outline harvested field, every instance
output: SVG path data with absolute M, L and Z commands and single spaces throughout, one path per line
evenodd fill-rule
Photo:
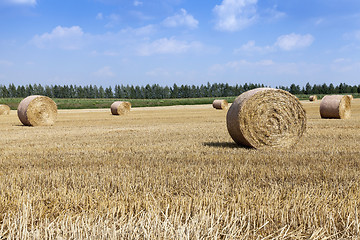
M 0 226 L 0 238 L 35 239 L 47 238 L 54 239 L 176 239 L 287 239 L 360 239 L 360 99 L 353 99 L 352 104 L 352 115 L 350 119 L 321 119 L 319 112 L 320 102 L 301 101 L 307 113 L 307 129 L 300 141 L 291 149 L 268 149 L 258 150 L 237 146 L 228 133 L 226 125 L 226 111 L 214 111 L 211 105 L 145 108 L 133 108 L 131 113 L 120 118 L 112 116 L 108 109 L 92 110 L 59 110 L 56 125 L 31 128 L 22 126 L 14 109 L 0 119 Z

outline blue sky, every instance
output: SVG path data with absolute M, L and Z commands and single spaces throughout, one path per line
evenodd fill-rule
M 271 86 L 298 84 L 303 87 L 308 81 L 312 84 L 333 83 L 359 84 L 360 68 L 360 0 L 240 0 L 195 1 L 185 0 L 52 0 L 0 0 L 0 84 L 12 83 L 19 85 L 40 83 L 44 85 L 61 84 L 92 85 L 112 86 L 116 84 L 126 84 L 141 85 L 156 83 L 161 85 L 186 84 L 227 83 L 231 84 L 260 83 Z

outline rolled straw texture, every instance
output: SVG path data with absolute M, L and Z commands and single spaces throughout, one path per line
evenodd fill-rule
M 309 97 L 309 101 L 317 101 L 317 96 L 315 95 L 313 95 Z
M 231 137 L 238 144 L 256 148 L 268 147 L 286 147 L 294 145 L 302 136 L 306 128 L 306 112 L 297 98 L 293 95 L 283 90 L 270 88 L 258 88 L 246 92 L 237 97 L 234 102 L 230 107 L 227 114 L 227 127 Z
M 129 112 L 131 108 L 131 104 L 130 102 L 122 101 L 115 101 L 111 106 L 111 113 L 114 115 L 123 115 Z
M 227 100 L 214 100 L 212 104 L 213 108 L 223 110 L 221 109 L 226 109 L 228 108 L 228 104 Z
M 322 100 L 320 104 L 320 112 L 321 118 L 329 118 L 342 119 L 346 119 L 350 118 L 351 114 L 351 100 L 349 96 L 347 95 L 327 95 L 322 98 Z
M 346 95 L 349 96 L 350 100 L 353 100 L 354 99 L 353 95 Z
M 55 123 L 57 115 L 57 106 L 55 102 L 51 98 L 44 96 L 37 95 L 33 95 L 27 97 L 21 101 L 19 105 L 17 110 L 18 116 L 20 120 L 24 125 L 29 126 L 47 126 L 52 125 Z
M 4 104 L 0 104 L 0 115 L 8 115 L 10 112 L 10 108 L 9 106 Z

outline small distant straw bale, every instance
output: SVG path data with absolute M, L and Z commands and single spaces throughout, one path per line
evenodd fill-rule
M 51 98 L 44 96 L 37 95 L 33 95 L 27 97 L 21 101 L 18 107 L 17 112 L 19 119 L 24 125 L 29 126 L 47 126 L 52 125 L 55 123 L 57 115 L 57 106 L 55 102 Z
M 228 104 L 227 100 L 214 100 L 212 104 L 213 108 L 223 110 L 223 109 L 227 109 L 228 108 Z
M 309 101 L 317 101 L 317 95 L 313 95 L 309 97 Z
M 4 104 L 0 104 L 0 115 L 8 115 L 10 112 L 10 108 L 9 106 Z
M 235 99 L 234 103 L 230 107 L 226 117 L 228 131 L 233 140 L 238 144 L 255 148 L 270 147 L 288 147 L 294 145 L 302 136 L 306 128 L 306 112 L 297 98 L 288 92 L 280 89 L 266 88 L 258 88 L 245 92 Z
M 113 103 L 112 102 L 111 109 L 111 113 L 114 115 L 123 115 L 129 112 L 131 108 L 131 104 L 130 102 L 122 101 L 117 101 Z
M 347 95 L 327 95 L 322 98 L 322 100 L 320 104 L 320 112 L 321 118 L 328 118 L 343 119 L 347 119 L 351 117 L 351 100 L 349 96 Z

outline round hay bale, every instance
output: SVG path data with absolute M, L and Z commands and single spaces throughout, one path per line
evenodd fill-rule
M 117 101 L 113 103 L 112 102 L 111 109 L 111 113 L 114 115 L 123 115 L 129 112 L 131 108 L 131 104 L 130 102 L 122 101 Z
M 313 95 L 309 97 L 309 101 L 317 101 L 317 95 Z
M 349 96 L 350 100 L 353 100 L 354 99 L 353 95 L 346 95 Z
M 0 115 L 8 115 L 10 112 L 10 108 L 9 106 L 4 104 L 0 104 Z
M 223 110 L 223 109 L 227 109 L 228 108 L 228 104 L 227 100 L 214 100 L 212 104 L 213 108 Z
M 233 140 L 238 144 L 256 148 L 268 147 L 286 147 L 294 145 L 302 136 L 306 128 L 306 113 L 300 102 L 295 96 L 284 90 L 269 88 L 258 88 L 246 92 L 237 97 L 229 109 L 227 115 L 227 128 Z
M 57 106 L 55 102 L 51 98 L 44 96 L 37 95 L 33 95 L 27 97 L 21 101 L 18 107 L 17 112 L 19 118 L 22 123 L 27 126 L 47 126 L 52 125 L 55 123 L 57 115 Z
M 322 98 L 322 100 L 320 104 L 320 112 L 321 118 L 329 118 L 342 119 L 346 119 L 350 118 L 351 114 L 351 100 L 349 96 L 347 95 L 327 95 Z

